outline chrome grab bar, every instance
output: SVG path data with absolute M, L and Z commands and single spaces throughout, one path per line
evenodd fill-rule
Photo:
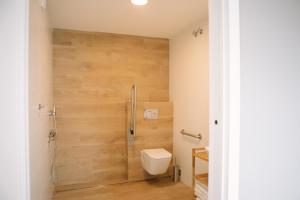
M 131 113 L 130 126 L 130 130 L 129 128 L 130 134 L 134 137 L 135 137 L 136 121 L 136 87 L 134 84 L 131 89 Z
M 185 131 L 183 128 L 180 133 L 183 135 L 189 136 L 195 138 L 199 139 L 200 141 L 202 139 L 202 135 L 200 133 L 198 134 L 194 134 L 186 132 Z

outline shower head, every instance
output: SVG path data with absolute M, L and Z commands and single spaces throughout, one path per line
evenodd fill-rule
M 196 37 L 199 35 L 203 34 L 203 29 L 199 27 L 199 28 L 193 31 L 193 35 Z

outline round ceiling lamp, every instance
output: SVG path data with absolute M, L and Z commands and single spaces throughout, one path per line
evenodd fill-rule
M 142 6 L 148 4 L 148 0 L 131 0 L 131 2 L 133 5 Z

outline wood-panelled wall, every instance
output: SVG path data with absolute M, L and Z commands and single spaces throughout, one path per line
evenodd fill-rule
M 112 34 L 83 32 L 64 30 L 54 30 L 53 38 L 54 48 L 54 98 L 57 109 L 57 153 L 56 160 L 57 188 L 71 187 L 78 187 L 89 184 L 106 184 L 126 181 L 128 179 L 127 166 L 126 127 L 126 105 L 130 96 L 130 87 L 135 83 L 138 91 L 137 100 L 141 102 L 169 102 L 169 41 L 165 39 L 158 39 Z

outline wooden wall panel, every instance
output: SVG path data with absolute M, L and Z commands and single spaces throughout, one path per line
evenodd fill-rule
M 136 84 L 138 92 L 137 99 L 142 102 L 147 101 L 155 102 L 164 101 L 169 102 L 169 41 L 165 39 L 157 39 L 113 34 L 84 32 L 64 30 L 54 30 L 53 38 L 54 70 L 54 97 L 57 108 L 57 157 L 56 161 L 57 183 L 58 188 L 65 188 L 93 184 L 105 184 L 127 181 L 127 158 L 126 135 L 126 105 L 129 98 L 132 84 Z
M 168 102 L 137 102 L 136 119 L 136 135 L 135 140 L 133 144 L 128 144 L 128 181 L 136 181 L 154 178 L 144 171 L 142 166 L 140 157 L 141 157 L 140 151 L 144 149 L 163 148 L 173 154 L 173 107 L 172 103 Z M 144 120 L 144 109 L 159 109 L 159 119 L 155 120 Z M 127 130 L 129 129 L 130 119 L 130 108 L 131 106 L 129 102 L 127 105 Z M 161 176 L 166 176 L 171 175 L 172 171 L 171 169 L 172 163 L 171 161 L 168 172 Z

